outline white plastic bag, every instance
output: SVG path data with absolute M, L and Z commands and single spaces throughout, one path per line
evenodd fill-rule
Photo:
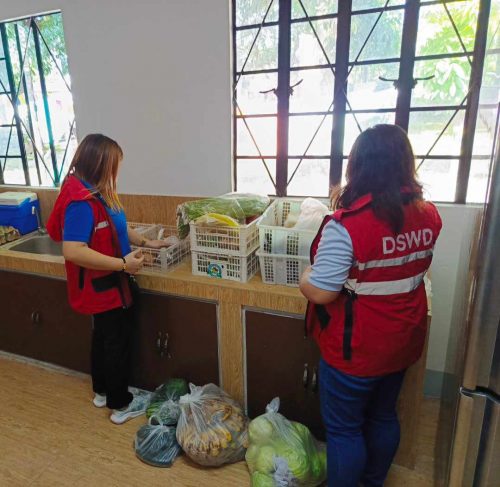
M 326 446 L 316 441 L 307 427 L 300 423 L 290 421 L 278 412 L 280 404 L 279 398 L 275 398 L 266 408 L 266 413 L 253 420 L 249 426 L 249 435 L 250 445 L 246 454 L 246 460 L 252 476 L 252 487 L 316 487 L 322 484 L 326 479 Z
M 166 426 L 155 416 L 151 416 L 149 423 L 141 427 L 138 431 L 135 438 L 134 446 L 137 457 L 142 461 L 150 465 L 160 467 L 170 467 L 176 458 L 180 454 L 181 449 L 176 439 L 176 433 L 175 426 Z
M 300 230 L 318 230 L 324 218 L 329 212 L 328 207 L 319 200 L 312 198 L 306 198 L 301 205 L 301 211 L 296 224 L 293 228 Z

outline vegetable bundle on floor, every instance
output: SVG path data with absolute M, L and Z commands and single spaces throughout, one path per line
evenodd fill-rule
M 326 450 L 324 446 L 315 440 L 308 428 L 302 424 L 290 421 L 278 412 L 280 399 L 276 398 L 267 406 L 265 414 L 253 420 L 249 426 L 249 433 L 250 445 L 246 454 L 246 460 L 252 476 L 252 487 L 280 487 L 284 486 L 303 487 L 316 487 L 322 484 L 326 479 Z
M 186 381 L 182 379 L 171 379 L 164 384 L 158 387 L 151 396 L 146 412 L 149 422 L 141 427 L 136 434 L 134 446 L 137 457 L 147 464 L 159 467 L 170 467 L 176 458 L 182 452 L 176 438 L 176 427 L 180 414 L 179 398 L 188 393 L 188 386 Z
M 186 454 L 195 462 L 204 466 L 218 466 L 229 463 L 233 463 L 244 459 L 245 451 L 248 446 L 248 419 L 243 412 L 242 407 L 214 383 L 199 387 L 190 384 L 191 393 L 182 397 L 179 401 L 181 412 L 177 428 L 177 440 Z

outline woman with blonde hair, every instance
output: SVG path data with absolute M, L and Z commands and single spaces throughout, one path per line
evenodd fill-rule
M 48 232 L 53 240 L 62 242 L 66 268 L 69 302 L 77 312 L 93 316 L 91 363 L 92 384 L 95 395 L 93 402 L 96 407 L 106 406 L 112 410 L 111 421 L 120 424 L 145 412 L 144 397 L 139 394 L 135 396 L 129 391 L 129 380 L 131 353 L 131 339 L 134 327 L 134 295 L 131 275 L 135 274 L 142 268 L 144 257 L 139 250 L 131 251 L 131 244 L 153 248 L 159 248 L 165 244 L 160 241 L 147 241 L 136 232 L 128 228 L 125 214 L 117 193 L 117 177 L 123 156 L 122 149 L 115 141 L 101 134 L 92 134 L 85 137 L 78 147 L 47 225 Z

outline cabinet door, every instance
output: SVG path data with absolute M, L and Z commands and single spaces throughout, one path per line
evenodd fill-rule
M 138 324 L 134 350 L 133 385 L 151 390 L 172 377 L 181 377 L 197 385 L 219 382 L 217 315 L 216 304 L 175 297 L 142 292 L 138 309 Z
M 31 276 L 15 273 L 2 271 L 0 274 L 0 311 L 1 315 L 0 338 L 0 350 L 12 353 L 29 356 L 33 346 L 33 325 L 30 314 L 37 303 L 36 287 Z
M 0 327 L 0 349 L 87 373 L 90 369 L 91 317 L 77 314 L 69 307 L 65 281 L 37 276 L 11 272 L 0 272 L 0 306 L 4 326 Z
M 319 354 L 312 339 L 304 337 L 304 319 L 252 311 L 245 311 L 247 387 L 248 414 L 253 418 L 265 412 L 266 405 L 275 397 L 279 397 L 281 402 L 280 410 L 287 418 L 304 423 L 319 437 L 324 437 L 320 413 L 318 386 L 318 372 Z

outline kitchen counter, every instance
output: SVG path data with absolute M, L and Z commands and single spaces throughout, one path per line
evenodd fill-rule
M 196 276 L 191 275 L 191 262 L 187 260 L 168 273 L 141 272 L 137 277 L 140 287 L 146 291 L 215 302 L 218 307 L 219 358 L 221 385 L 230 394 L 242 402 L 246 399 L 245 309 L 255 309 L 264 312 L 289 315 L 300 319 L 305 313 L 306 301 L 297 288 L 263 284 L 259 274 L 246 283 Z M 416 452 L 412 439 L 416 433 L 421 402 L 423 398 L 423 381 L 425 370 L 426 350 L 421 359 L 408 370 L 399 403 L 399 411 L 404 434 L 396 462 L 410 468 L 414 467 Z M 8 249 L 18 241 L 0 247 L 0 270 L 6 270 L 63 279 L 65 278 L 64 261 L 62 257 L 24 253 Z

